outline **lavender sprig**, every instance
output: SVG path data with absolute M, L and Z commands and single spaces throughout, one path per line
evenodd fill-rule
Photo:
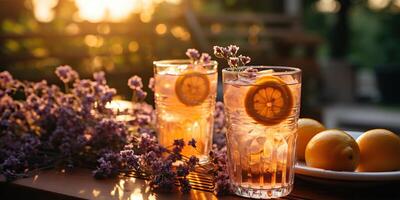
M 225 59 L 230 67 L 237 71 L 238 67 L 240 66 L 244 66 L 252 61 L 250 57 L 241 55 L 237 56 L 237 55 L 239 48 L 238 46 L 234 45 L 230 45 L 226 47 L 215 46 L 213 47 L 214 53 L 214 54 L 217 58 L 221 58 Z
M 187 49 L 186 53 L 185 53 L 189 58 L 193 64 L 196 64 L 201 63 L 206 64 L 211 62 L 211 56 L 207 53 L 202 53 L 200 54 L 198 50 L 191 48 L 192 49 Z
M 134 102 L 143 102 L 145 99 L 147 95 L 147 92 L 143 91 L 143 86 L 142 79 L 138 76 L 134 75 L 136 76 L 132 76 L 128 81 L 128 85 L 132 90 L 133 91 L 132 100 Z
M 210 157 L 213 168 L 210 171 L 214 178 L 215 190 L 215 194 L 218 195 L 224 195 L 232 193 L 233 189 L 227 172 L 227 160 L 226 147 L 219 149 L 214 144 L 213 149 L 210 153 Z

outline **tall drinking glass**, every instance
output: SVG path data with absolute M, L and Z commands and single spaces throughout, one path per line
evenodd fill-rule
M 265 199 L 281 197 L 289 194 L 292 190 L 294 178 L 295 146 L 296 133 L 300 107 L 301 85 L 301 69 L 286 67 L 276 67 L 256 66 L 251 70 L 244 70 L 247 68 L 229 69 L 223 69 L 224 100 L 228 126 L 227 132 L 228 168 L 235 193 L 240 196 Z
M 186 145 L 181 153 L 187 157 L 193 155 L 199 158 L 201 164 L 208 162 L 208 154 L 211 149 L 213 128 L 213 116 L 215 107 L 217 84 L 217 62 L 213 61 L 206 63 L 193 64 L 190 60 L 163 60 L 154 62 L 155 82 L 155 99 L 157 118 L 158 139 L 160 144 L 167 148 L 171 146 L 176 139 L 184 139 L 186 143 L 192 139 L 196 139 L 196 148 Z

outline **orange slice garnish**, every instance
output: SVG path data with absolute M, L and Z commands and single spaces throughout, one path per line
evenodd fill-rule
M 195 106 L 200 104 L 208 97 L 210 90 L 210 82 L 207 76 L 204 74 L 197 72 L 189 72 L 185 74 L 180 76 L 179 77 L 176 81 L 175 86 L 175 92 L 179 100 L 179 101 L 188 106 Z
M 254 86 L 251 87 L 248 91 L 245 98 L 245 107 L 247 114 L 251 117 L 256 121 L 264 125 L 275 125 L 280 123 L 290 115 L 293 105 L 293 97 L 290 89 L 283 80 L 277 77 L 269 76 L 265 76 L 257 80 Z

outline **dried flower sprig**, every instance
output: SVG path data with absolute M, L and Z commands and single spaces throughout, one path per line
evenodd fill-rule
M 237 56 L 238 50 L 239 52 L 239 47 L 235 45 L 230 45 L 226 47 L 215 46 L 213 47 L 214 53 L 214 55 L 218 58 L 222 58 L 226 60 L 229 66 L 235 70 L 240 66 L 244 66 L 252 61 L 250 57 L 241 55 Z
M 202 53 L 200 54 L 198 50 L 191 48 L 192 49 L 187 49 L 186 54 L 194 64 L 202 63 L 206 64 L 211 62 L 211 56 L 207 53 Z
M 218 195 L 224 195 L 232 193 L 233 189 L 229 178 L 227 166 L 227 151 L 226 146 L 222 148 L 219 148 L 215 145 L 213 145 L 213 150 L 209 153 L 210 157 L 212 168 L 209 172 L 213 175 L 214 179 L 215 189 L 215 194 Z
M 143 91 L 143 85 L 142 80 L 139 76 L 135 75 L 136 76 L 132 76 L 128 81 L 128 85 L 132 90 L 133 92 L 132 97 L 132 101 L 135 102 L 143 102 L 145 99 L 147 95 L 147 92 Z

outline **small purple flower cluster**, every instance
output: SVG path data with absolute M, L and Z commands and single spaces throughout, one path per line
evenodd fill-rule
M 121 150 L 130 140 L 130 134 L 128 134 L 128 126 L 115 120 L 115 115 L 111 110 L 106 108 L 106 104 L 111 101 L 117 91 L 107 85 L 104 72 L 98 72 L 93 75 L 94 80 L 84 79 L 79 79 L 78 73 L 69 66 L 60 66 L 54 71 L 67 88 L 65 92 L 55 85 L 49 85 L 46 81 L 34 82 L 20 81 L 15 79 L 7 72 L 0 72 L 0 173 L 6 176 L 7 180 L 25 176 L 31 171 L 43 167 L 58 166 L 64 168 L 71 168 L 77 166 L 84 166 L 88 163 L 93 163 L 99 155 L 103 155 L 103 152 Z M 146 110 L 137 108 L 142 110 L 140 114 L 144 117 L 145 113 L 150 116 L 154 115 L 152 108 Z M 107 163 L 107 158 L 103 163 L 103 168 Z M 68 86 L 73 86 L 69 90 Z
M 234 45 L 230 45 L 226 47 L 215 46 L 213 47 L 214 53 L 214 55 L 218 58 L 222 58 L 226 60 L 227 60 L 229 66 L 233 68 L 236 68 L 240 66 L 243 66 L 251 62 L 251 58 L 250 57 L 241 55 L 237 56 L 237 55 L 239 48 L 238 46 Z
M 185 145 L 184 140 L 175 140 L 171 151 L 159 145 L 155 137 L 149 134 L 143 133 L 134 142 L 129 145 L 126 145 L 124 149 L 118 153 L 106 153 L 99 159 L 97 168 L 93 173 L 96 178 L 107 178 L 114 177 L 121 172 L 134 170 L 136 173 L 145 175 L 149 180 L 151 188 L 157 191 L 169 192 L 176 188 L 175 182 L 178 182 L 183 193 L 190 192 L 191 186 L 187 177 L 190 172 L 194 170 L 199 161 L 196 157 L 192 156 L 186 161 L 182 160 L 181 152 Z M 172 164 L 179 160 L 181 164 L 174 168 Z M 192 140 L 188 144 L 192 145 L 196 142 Z M 169 154 L 168 156 L 164 156 L 165 152 Z
M 55 72 L 58 77 L 63 81 L 61 82 L 68 83 L 74 80 L 79 78 L 79 76 L 77 72 L 72 69 L 69 65 L 63 65 L 65 66 L 61 66 L 57 67 L 56 71 Z
M 210 157 L 213 168 L 210 171 L 214 178 L 215 192 L 216 195 L 224 195 L 232 193 L 232 189 L 233 189 L 229 178 L 227 166 L 227 151 L 226 147 L 224 147 L 220 149 L 215 145 L 214 144 L 213 149 L 210 153 Z
M 135 102 L 140 102 L 144 101 L 147 95 L 147 92 L 143 91 L 143 86 L 142 79 L 138 76 L 134 75 L 136 76 L 132 76 L 128 81 L 128 86 L 133 90 L 132 101 Z
M 224 109 L 224 104 L 221 102 L 217 102 L 216 105 L 214 115 L 214 126 L 213 143 L 219 148 L 221 148 L 226 145 L 226 135 L 225 137 L 226 129 L 226 123 Z
M 207 53 L 202 53 L 200 54 L 198 50 L 191 48 L 193 49 L 189 49 L 186 51 L 186 55 L 191 59 L 193 63 L 202 63 L 206 64 L 210 62 L 211 60 L 211 56 Z

